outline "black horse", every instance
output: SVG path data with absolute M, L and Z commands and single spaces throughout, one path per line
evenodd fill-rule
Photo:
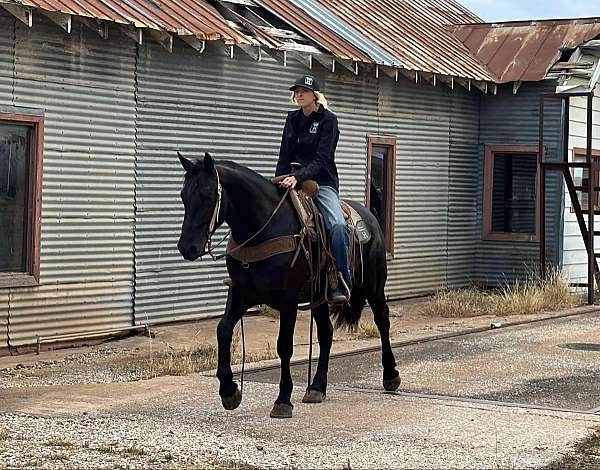
M 283 196 L 283 190 L 254 171 L 231 161 L 215 162 L 207 152 L 203 160 L 195 162 L 178 155 L 186 174 L 181 194 L 185 212 L 178 248 L 184 258 L 192 261 L 206 254 L 208 240 L 216 228 L 226 221 L 230 228 L 232 239 L 241 244 L 260 231 L 276 209 Z M 217 327 L 219 392 L 224 407 L 231 411 L 239 406 L 242 396 L 233 378 L 231 366 L 231 345 L 234 327 L 248 308 L 263 303 L 279 311 L 280 319 L 277 350 L 281 363 L 281 375 L 279 393 L 270 417 L 285 418 L 292 416 L 291 394 L 293 389 L 290 366 L 293 349 L 293 337 L 300 292 L 310 276 L 310 268 L 302 255 L 291 269 L 292 252 L 245 265 L 228 255 L 226 262 L 231 282 L 224 314 Z M 382 342 L 383 387 L 391 392 L 400 386 L 400 378 L 390 343 L 389 311 L 384 293 L 387 271 L 384 237 L 375 217 L 363 206 L 350 202 L 351 206 L 360 214 L 372 232 L 372 238 L 364 247 L 363 275 L 354 280 L 350 304 L 342 308 L 337 317 L 338 324 L 351 327 L 357 325 L 366 300 L 371 305 Z M 327 304 L 313 310 L 320 350 L 316 373 L 303 399 L 304 403 L 317 403 L 323 400 L 326 394 L 328 365 L 333 331 Z M 263 231 L 248 245 L 257 245 L 273 238 L 299 233 L 301 228 L 292 203 L 287 198 Z

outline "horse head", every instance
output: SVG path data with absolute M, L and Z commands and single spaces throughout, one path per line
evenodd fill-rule
M 203 160 L 193 161 L 183 157 L 178 151 L 178 157 L 185 171 L 185 179 L 181 194 L 185 212 L 178 247 L 179 251 L 185 259 L 192 261 L 206 254 L 206 245 L 212 233 L 223 221 L 220 217 L 219 210 L 219 190 L 218 176 L 214 162 L 210 154 L 206 152 Z

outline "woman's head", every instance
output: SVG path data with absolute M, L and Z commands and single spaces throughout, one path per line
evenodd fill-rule
M 324 95 L 320 91 L 320 85 L 318 81 L 314 76 L 306 75 L 297 80 L 290 88 L 291 92 L 292 90 L 291 101 L 295 104 L 303 108 L 304 108 L 314 102 L 317 108 L 321 105 L 326 109 L 328 106 L 327 101 Z

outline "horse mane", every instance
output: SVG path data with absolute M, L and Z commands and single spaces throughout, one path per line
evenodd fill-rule
M 279 187 L 269 180 L 254 170 L 236 162 L 227 160 L 214 161 L 217 168 L 224 167 L 241 174 L 239 175 L 247 182 L 258 188 L 262 188 L 268 195 L 271 195 L 276 198 L 280 197 Z

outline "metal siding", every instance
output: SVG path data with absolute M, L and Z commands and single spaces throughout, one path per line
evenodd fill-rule
M 477 162 L 478 156 L 479 116 L 480 99 L 478 93 L 470 93 L 458 87 L 452 94 L 451 99 L 450 134 L 450 151 L 448 201 L 448 287 L 453 288 L 463 287 L 474 281 L 475 262 L 474 251 L 481 237 L 478 226 L 477 211 L 477 198 L 478 176 Z
M 392 298 L 405 297 L 426 294 L 446 286 L 447 281 L 448 233 L 448 189 L 450 101 L 445 87 L 418 86 L 406 80 L 396 83 L 390 80 L 381 82 L 388 86 L 382 90 L 379 113 L 381 132 L 397 138 L 394 259 L 388 262 L 388 274 L 387 293 Z
M 45 126 L 40 287 L 11 289 L 10 341 L 12 346 L 34 343 L 36 334 L 40 336 L 130 325 L 132 321 L 134 196 L 134 129 L 135 107 L 134 86 L 135 47 L 132 42 L 114 34 L 111 42 L 102 40 L 75 25 L 72 35 L 62 34 L 56 26 L 37 17 L 34 29 L 17 24 L 14 102 L 15 106 L 42 108 L 45 112 Z
M 554 91 L 556 82 L 523 83 L 515 96 L 510 85 L 498 87 L 498 95 L 482 95 L 479 167 L 478 212 L 480 214 L 479 229 L 483 234 L 483 182 L 485 145 L 539 145 L 539 112 L 540 94 Z M 490 284 L 526 278 L 528 274 L 537 273 L 539 262 L 539 242 L 489 241 L 481 239 L 477 251 L 477 280 Z M 548 259 L 558 263 L 558 236 L 560 231 L 562 179 L 562 175 L 549 173 L 546 180 L 546 246 Z M 545 143 L 548 149 L 547 161 L 557 160 L 559 153 L 561 128 L 560 103 L 556 102 L 546 102 L 545 123 Z
M 230 59 L 221 47 L 208 44 L 204 54 L 195 54 L 185 47 L 176 47 L 172 55 L 152 44 L 147 44 L 141 49 L 138 76 L 137 163 L 136 267 L 135 322 L 184 320 L 222 314 L 227 288 L 221 283 L 226 274 L 224 261 L 212 262 L 207 258 L 191 263 L 183 259 L 176 248 L 183 215 L 183 207 L 179 197 L 183 179 L 183 171 L 176 156 L 176 149 L 189 157 L 202 157 L 207 150 L 218 160 L 234 160 L 268 176 L 274 172 L 286 112 L 294 107 L 289 102 L 288 86 L 304 71 L 291 60 L 287 68 L 265 56 L 261 62 L 256 62 L 241 53 Z M 217 240 L 226 233 L 222 228 L 215 236 Z
M 568 192 L 565 187 L 564 228 L 564 244 L 562 260 L 564 273 L 569 276 L 572 282 L 583 283 L 587 282 L 587 254 L 581 233 L 574 213 L 571 209 L 571 202 Z M 587 148 L 586 138 L 587 108 L 587 99 L 582 97 L 571 98 L 570 114 L 569 159 L 573 161 L 573 148 Z M 593 102 L 593 138 L 592 147 L 600 150 L 600 98 L 598 94 L 600 87 L 598 87 Z M 600 246 L 600 237 L 595 237 L 595 247 Z M 595 218 L 595 229 L 597 232 L 599 223 Z M 587 215 L 584 216 L 587 224 Z M 578 194 L 581 199 L 581 193 Z

